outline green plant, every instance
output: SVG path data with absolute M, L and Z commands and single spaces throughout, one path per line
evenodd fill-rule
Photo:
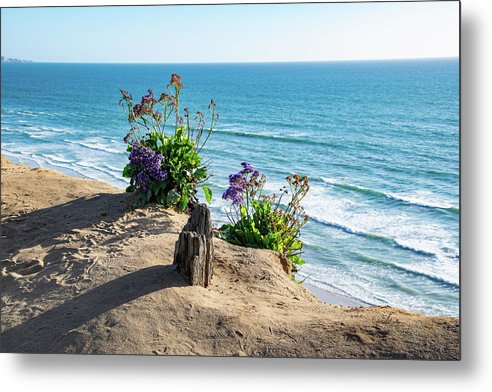
M 142 201 L 146 203 L 153 201 L 166 207 L 176 206 L 183 212 L 197 203 L 197 188 L 202 187 L 206 200 L 210 203 L 212 191 L 204 184 L 209 177 L 207 165 L 203 161 L 201 151 L 211 135 L 218 120 L 215 103 L 212 99 L 208 106 L 211 116 L 210 124 L 207 128 L 203 112 L 197 112 L 192 126 L 188 108 L 184 108 L 184 120 L 180 113 L 179 95 L 183 86 L 180 75 L 172 74 L 171 80 L 167 88 L 168 92 L 162 93 L 158 99 L 154 98 L 152 90 L 142 97 L 141 102 L 134 105 L 132 95 L 121 89 L 122 98 L 119 104 L 127 114 L 130 125 L 130 130 L 123 140 L 128 143 L 129 161 L 123 171 L 123 176 L 131 179 L 127 192 L 137 191 L 141 193 Z M 166 131 L 169 126 L 173 131 Z M 156 109 L 161 108 L 162 112 Z
M 290 188 L 282 187 L 280 195 L 263 195 L 263 188 L 266 181 L 266 176 L 261 174 L 247 162 L 241 162 L 243 168 L 239 173 L 229 175 L 229 186 L 222 196 L 224 200 L 230 200 L 232 205 L 228 215 L 230 223 L 224 225 L 220 228 L 221 236 L 226 240 L 232 243 L 250 247 L 270 249 L 279 252 L 292 263 L 292 269 L 295 273 L 298 267 L 305 263 L 302 258 L 303 243 L 300 239 L 300 231 L 302 227 L 309 219 L 300 203 L 309 191 L 308 177 L 297 175 L 285 177 Z

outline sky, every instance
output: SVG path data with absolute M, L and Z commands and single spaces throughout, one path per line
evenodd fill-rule
M 301 61 L 324 61 L 454 57 L 459 55 L 459 6 L 457 1 L 438 1 L 410 3 L 275 4 L 200 6 L 101 7 L 83 8 L 78 7 L 1 9 L 1 56 L 43 62 L 116 63 L 181 63 L 226 62 Z

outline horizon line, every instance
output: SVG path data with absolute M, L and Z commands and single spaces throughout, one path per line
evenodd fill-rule
M 201 64 L 205 65 L 210 64 L 249 64 L 296 63 L 327 63 L 346 62 L 395 61 L 428 60 L 451 59 L 459 59 L 460 55 L 448 56 L 411 57 L 389 58 L 367 59 L 344 59 L 322 60 L 289 60 L 241 61 L 234 61 L 212 62 L 208 61 L 186 62 L 180 62 L 176 61 L 168 62 L 94 62 L 60 61 L 41 61 L 21 59 L 15 57 L 5 56 L 1 55 L 6 59 L 10 59 L 21 60 L 18 62 L 2 62 L 2 64 L 6 63 L 27 64 L 39 63 L 44 64 L 99 64 L 118 65 L 116 64 L 129 65 L 133 64 L 136 65 L 188 65 Z

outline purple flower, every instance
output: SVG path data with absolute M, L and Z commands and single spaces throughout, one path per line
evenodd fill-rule
M 238 205 L 243 204 L 244 194 L 249 194 L 256 187 L 258 187 L 258 181 L 256 180 L 260 175 L 259 171 L 254 168 L 247 162 L 242 162 L 243 169 L 237 173 L 231 174 L 229 176 L 229 186 L 222 196 L 223 200 L 231 200 L 234 205 Z
M 234 184 L 239 184 L 244 182 L 245 181 L 245 177 L 244 174 L 240 173 L 237 173 L 229 175 L 229 182 L 231 185 Z
M 241 164 L 243 167 L 242 173 L 250 173 L 254 172 L 255 169 L 247 162 L 241 162 Z
M 244 192 L 244 188 L 240 186 L 236 185 L 232 185 L 222 194 L 222 199 L 227 200 L 232 200 L 232 204 L 234 205 L 238 205 L 243 203 L 243 198 L 242 193 Z
M 148 184 L 150 180 L 159 181 L 165 181 L 168 176 L 168 172 L 162 169 L 162 164 L 164 160 L 163 155 L 157 153 L 150 148 L 134 143 L 130 152 L 129 159 L 132 166 L 136 167 L 140 170 L 135 179 L 138 185 L 145 191 L 148 189 Z
M 139 186 L 146 192 L 148 190 L 149 180 L 149 176 L 142 171 L 136 174 L 136 181 Z
M 149 103 L 150 103 L 154 104 L 158 102 L 150 95 L 144 95 L 146 96 L 142 96 L 141 104 L 143 105 Z

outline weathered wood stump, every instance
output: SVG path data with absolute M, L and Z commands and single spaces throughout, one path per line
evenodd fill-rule
M 177 267 L 177 271 L 188 275 L 190 285 L 198 285 L 204 287 L 208 286 L 213 274 L 213 238 L 211 216 L 209 209 L 205 204 L 198 204 L 193 211 L 187 223 L 180 234 L 175 246 L 174 263 Z

